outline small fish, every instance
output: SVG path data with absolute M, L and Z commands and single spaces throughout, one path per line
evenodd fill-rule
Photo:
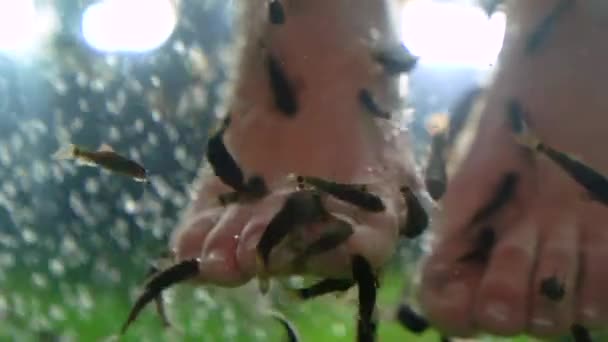
M 294 259 L 293 264 L 297 266 L 304 264 L 308 258 L 330 251 L 336 248 L 347 241 L 354 232 L 352 226 L 347 222 L 334 217 L 332 221 L 328 225 L 325 230 L 317 240 L 312 243 L 301 253 Z
M 381 198 L 367 191 L 364 186 L 360 185 L 339 183 L 325 180 L 321 178 L 308 176 L 298 176 L 298 183 L 306 183 L 313 186 L 319 190 L 327 193 L 343 201 L 354 205 L 362 209 L 373 212 L 380 212 L 385 210 L 385 206 Z
M 270 83 L 270 85 L 276 107 L 288 117 L 294 117 L 298 110 L 298 104 L 295 92 L 284 71 L 279 61 L 271 55 L 268 55 L 267 60 L 267 67 Z
M 608 206 L 608 178 L 584 163 L 565 153 L 557 150 L 545 144 L 531 132 L 525 120 L 523 109 L 515 100 L 510 102 L 508 114 L 515 137 L 516 142 L 532 151 L 543 154 L 555 163 L 590 194 L 590 198 L 603 204 Z
M 368 261 L 363 257 L 359 255 L 352 256 L 352 272 L 353 278 L 358 285 L 359 293 L 358 297 L 359 301 L 358 340 L 371 341 L 375 340 L 376 327 L 376 323 L 374 318 L 374 314 L 376 305 L 377 287 L 377 280 L 372 268 Z
M 380 118 L 385 119 L 391 119 L 391 114 L 381 109 L 374 99 L 370 91 L 364 88 L 359 90 L 357 97 L 359 101 L 367 111 L 368 111 L 373 115 Z
M 549 299 L 553 301 L 561 301 L 565 295 L 565 290 L 564 285 L 556 276 L 553 276 L 545 278 L 541 281 L 540 288 L 540 293 Z
M 447 186 L 446 157 L 448 146 L 448 131 L 450 124 L 449 116 L 445 113 L 438 113 L 431 116 L 427 122 L 427 130 L 432 139 L 431 146 L 431 151 L 425 172 L 425 183 L 427 190 L 432 198 L 437 201 L 442 197 L 446 190 Z
M 342 292 L 346 291 L 355 285 L 354 281 L 350 279 L 333 279 L 329 278 L 320 281 L 306 288 L 297 289 L 293 290 L 298 298 L 305 300 L 324 295 L 329 293 L 336 292 Z
M 314 191 L 297 191 L 289 195 L 282 207 L 268 224 L 257 245 L 257 263 L 260 270 L 259 275 L 260 284 L 263 293 L 267 288 L 267 281 L 265 271 L 268 264 L 271 251 L 275 247 L 290 233 L 299 226 L 325 221 L 329 217 L 329 213 L 325 209 L 318 194 Z
M 357 337 L 356 342 L 375 342 L 377 335 L 377 328 L 378 322 L 374 315 L 370 321 L 366 321 L 358 317 L 357 324 Z
M 496 234 L 492 228 L 488 226 L 481 229 L 477 237 L 472 250 L 464 255 L 457 260 L 463 262 L 473 262 L 486 263 L 489 259 L 492 250 L 495 245 L 496 241 Z
M 411 332 L 415 334 L 420 334 L 426 331 L 429 326 L 429 322 L 423 317 L 417 313 L 407 304 L 404 303 L 399 306 L 397 313 L 397 319 L 401 325 L 402 325 Z
M 61 148 L 53 154 L 53 158 L 59 160 L 64 160 L 71 159 L 82 165 L 102 167 L 107 170 L 130 177 L 136 181 L 141 182 L 148 182 L 147 174 L 147 170 L 138 163 L 114 152 L 110 146 L 105 144 L 101 145 L 97 151 L 90 151 L 73 144 Z
M 496 188 L 492 197 L 488 203 L 477 211 L 471 220 L 471 224 L 475 224 L 487 219 L 505 206 L 514 196 L 519 182 L 519 175 L 514 172 L 507 172 L 503 177 L 501 181 Z
M 525 48 L 525 52 L 529 55 L 537 52 L 542 45 L 554 29 L 557 22 L 567 11 L 572 9 L 577 1 L 574 0 L 560 0 L 557 4 L 530 35 L 527 40 Z
M 404 45 L 400 44 L 388 49 L 380 50 L 375 51 L 372 56 L 383 68 L 386 73 L 390 75 L 395 75 L 410 72 L 417 64 L 419 57 L 413 56 L 409 50 Z
M 138 298 L 136 302 L 133 306 L 126 321 L 122 326 L 120 334 L 124 335 L 131 323 L 135 321 L 141 311 L 150 301 L 154 300 L 160 296 L 162 292 L 173 285 L 195 277 L 199 274 L 200 259 L 189 259 L 176 264 L 154 275 L 146 284 L 143 292 Z
M 584 326 L 577 324 L 573 324 L 571 328 L 571 333 L 575 342 L 592 342 L 592 338 L 589 332 Z
M 428 227 L 429 221 L 429 217 L 426 211 L 416 196 L 409 187 L 405 186 L 400 189 L 400 190 L 405 200 L 407 208 L 407 216 L 405 224 L 401 230 L 401 234 L 406 237 L 411 239 L 417 237 Z
M 162 293 L 159 293 L 154 299 L 156 306 L 156 310 L 165 328 L 169 328 L 172 326 L 168 317 L 166 313 L 164 299 Z M 160 272 L 160 269 L 155 265 L 151 265 L 146 276 L 148 278 L 149 278 Z
M 287 334 L 287 338 L 286 341 L 289 342 L 297 342 L 301 339 L 299 339 L 297 331 L 293 324 L 285 317 L 281 314 L 277 312 L 272 311 L 271 313 L 270 311 L 270 316 L 271 316 L 282 324 L 285 329 Z
M 216 133 L 211 136 L 208 141 L 206 150 L 207 154 L 207 159 L 216 176 L 225 184 L 233 188 L 235 191 L 240 192 L 245 191 L 245 178 L 241 169 L 236 161 L 227 149 L 223 141 L 223 136 L 228 127 L 230 120 L 228 116 Z
M 271 0 L 269 4 L 269 18 L 271 23 L 277 25 L 281 25 L 285 23 L 285 15 L 283 7 L 279 0 Z

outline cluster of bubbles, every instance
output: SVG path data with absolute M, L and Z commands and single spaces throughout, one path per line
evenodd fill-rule
M 215 117 L 222 115 L 227 70 L 232 49 L 232 11 L 224 1 L 180 2 L 180 20 L 171 39 L 156 51 L 137 54 L 102 54 L 87 47 L 79 36 L 70 30 L 68 22 L 38 58 L 25 62 L 0 56 L 0 340 L 93 341 L 116 333 L 128 310 L 151 261 L 166 250 L 168 237 L 189 200 L 191 183 L 202 160 L 206 138 Z M 214 333 L 208 327 L 214 319 L 221 321 L 217 339 L 234 341 L 247 326 L 237 326 L 237 306 L 246 307 L 227 292 L 197 289 L 188 294 L 192 307 L 175 313 L 176 319 L 187 322 L 186 331 Z M 116 151 L 145 165 L 151 175 L 150 184 L 142 185 L 124 177 L 109 174 L 101 170 L 53 160 L 51 156 L 58 148 L 71 143 L 93 150 L 103 143 L 111 145 Z M 74 11 L 75 2 L 55 1 L 57 13 Z M 133 338 L 158 334 L 161 322 L 152 321 L 159 328 L 146 335 L 144 329 L 134 329 Z M 264 330 L 251 326 L 260 341 L 268 337 Z

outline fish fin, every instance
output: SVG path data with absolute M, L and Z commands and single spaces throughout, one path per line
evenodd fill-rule
M 75 158 L 75 163 L 80 166 L 96 167 L 97 165 L 97 164 L 87 159 L 81 158 Z
M 73 144 L 69 144 L 58 149 L 52 156 L 53 159 L 60 160 L 72 159 L 76 157 L 75 156 L 76 146 Z
M 109 145 L 105 143 L 102 143 L 99 147 L 97 151 L 100 152 L 114 152 L 113 148 Z

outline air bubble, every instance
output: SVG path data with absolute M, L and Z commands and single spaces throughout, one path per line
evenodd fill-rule
M 60 277 L 64 275 L 65 271 L 64 265 L 57 259 L 50 259 L 49 262 L 49 271 L 54 275 L 58 277 Z
M 24 241 L 28 244 L 34 244 L 38 239 L 36 233 L 30 229 L 26 228 L 25 227 L 22 231 L 22 237 Z

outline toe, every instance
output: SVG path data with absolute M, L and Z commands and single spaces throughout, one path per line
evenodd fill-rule
M 207 282 L 225 286 L 238 286 L 243 284 L 248 280 L 240 270 L 237 262 L 236 251 L 241 232 L 247 223 L 251 216 L 250 206 L 245 205 L 235 205 L 227 208 L 219 221 L 208 234 L 202 249 L 200 266 L 201 270 L 201 277 Z
M 476 323 L 481 330 L 501 335 L 506 335 L 518 333 L 524 329 L 526 324 L 530 283 L 536 255 L 538 230 L 534 221 L 526 218 L 523 222 L 504 231 L 494 249 L 477 293 L 474 315 Z
M 604 326 L 608 319 L 608 298 L 605 294 L 606 290 L 605 286 L 608 282 L 608 274 L 606 271 L 606 263 L 608 263 L 608 231 L 602 223 L 606 221 L 606 212 L 604 206 L 596 212 L 584 217 L 585 221 L 583 228 L 581 246 L 581 273 L 579 293 L 578 312 L 578 319 L 584 325 L 593 327 Z
M 459 241 L 448 241 L 437 246 L 431 256 L 423 262 L 421 285 L 418 296 L 422 307 L 427 317 L 437 329 L 451 336 L 466 336 L 472 334 L 474 330 L 471 312 L 473 307 L 474 294 L 477 290 L 482 273 L 481 265 L 474 263 L 463 263 L 455 261 L 463 254 L 465 244 Z
M 539 244 L 539 255 L 532 288 L 532 306 L 529 330 L 535 335 L 548 336 L 563 333 L 568 330 L 573 321 L 576 284 L 578 273 L 579 242 L 578 237 L 579 228 L 576 224 L 574 212 L 555 216 L 553 212 L 542 213 L 538 213 L 542 220 L 541 236 Z M 556 300 L 549 299 L 541 290 L 541 283 L 554 276 L 564 287 L 564 298 Z
M 172 236 L 170 245 L 175 254 L 177 260 L 184 260 L 199 257 L 204 243 L 207 236 L 211 230 L 219 220 L 223 212 L 223 208 L 215 208 L 203 211 L 196 214 L 187 215 L 179 228 L 175 230 Z

